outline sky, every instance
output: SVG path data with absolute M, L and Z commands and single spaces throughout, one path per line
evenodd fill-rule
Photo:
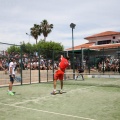
M 39 24 L 45 19 L 50 23 L 48 24 L 53 24 L 53 28 L 51 33 L 50 33 L 46 39 L 46 41 L 52 41 L 62 43 L 60 44 L 64 46 L 64 49 L 71 48 L 72 46 L 72 29 L 70 28 L 70 24 L 72 23 L 76 24 L 75 28 L 73 31 L 74 42 L 74 46 L 80 45 L 89 42 L 83 38 L 85 38 L 85 37 L 102 32 L 109 31 L 113 31 L 120 32 L 120 0 L 0 0 L 0 42 L 14 44 L 19 44 L 24 41 L 26 43 L 30 42 L 31 44 L 35 44 L 36 42 L 34 38 L 32 36 L 26 35 L 26 33 L 30 34 L 30 28 L 35 24 Z M 38 41 L 44 38 L 42 34 L 40 37 L 39 35 Z M 4 49 L 4 46 L 0 44 L 0 48 Z

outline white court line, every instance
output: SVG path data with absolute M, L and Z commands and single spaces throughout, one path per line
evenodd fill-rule
M 17 104 L 20 104 L 32 101 L 34 102 L 41 99 L 45 99 L 49 97 L 51 97 L 51 95 L 43 97 L 40 97 L 36 99 L 31 100 L 27 100 L 23 102 L 18 102 L 13 104 L 13 105 L 1 103 L 0 104 L 6 105 L 19 108 L 27 109 L 35 111 L 41 111 L 42 112 L 54 114 L 63 116 L 77 118 L 81 118 L 87 120 L 96 120 L 94 119 L 88 118 L 77 116 L 66 114 L 64 114 L 53 112 L 41 110 L 29 108 L 21 106 L 17 106 Z M 92 87 L 97 87 L 95 86 L 88 86 L 90 87 L 80 88 L 82 89 L 77 89 L 69 91 L 69 92 L 73 92 L 77 91 L 81 90 L 80 91 L 91 88 Z M 68 92 L 67 91 L 67 93 L 68 93 Z
M 27 100 L 26 100 L 22 102 L 17 102 L 13 104 L 15 105 L 20 104 L 24 103 L 23 104 L 31 101 L 35 102 L 41 99 L 45 99 L 49 97 L 51 97 L 51 95 L 48 96 L 40 97 L 39 97 L 35 99 Z M 80 91 L 85 90 L 83 89 L 88 89 L 92 87 L 96 87 L 94 86 L 91 86 L 87 87 L 79 89 L 71 90 L 68 92 L 67 93 L 71 92 Z
M 67 117 L 71 117 L 76 118 L 87 120 L 96 120 L 94 119 L 88 118 L 77 116 L 66 114 L 64 114 L 53 112 L 42 110 L 29 108 L 21 106 L 12 105 L 8 104 L 0 103 L 1 104 L 7 106 L 15 107 L 18 108 L 30 110 L 34 111 L 47 113 L 52 114 L 59 115 Z
M 82 89 L 77 89 L 69 91 L 69 92 L 80 91 L 91 88 L 92 87 L 98 87 L 96 86 L 88 86 L 90 87 L 80 88 Z
M 27 100 L 26 100 L 22 102 L 17 102 L 13 104 L 15 105 L 20 104 L 24 103 L 23 104 L 31 101 L 35 102 L 41 99 L 45 99 L 49 97 L 51 97 L 51 95 L 48 96 L 40 97 L 39 97 L 35 99 Z M 97 87 L 101 85 L 94 85 L 92 86 L 91 86 L 79 89 L 71 90 L 68 92 L 67 93 L 71 92 L 80 91 L 86 89 L 88 89 L 92 87 Z M 117 82 L 118 80 L 114 81 L 112 82 Z M 110 84 L 109 82 L 108 84 Z
M 26 100 L 22 102 L 17 102 L 13 104 L 15 105 L 20 104 L 24 103 L 23 104 L 31 101 L 35 102 L 41 99 L 45 99 L 52 96 L 50 96 L 49 94 L 49 96 L 39 97 L 35 99 L 27 100 Z

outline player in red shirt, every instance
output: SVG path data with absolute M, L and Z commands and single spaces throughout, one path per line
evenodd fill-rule
M 64 72 L 65 72 L 65 70 L 69 65 L 69 61 L 68 63 L 69 57 L 64 58 L 62 54 L 61 57 L 60 60 L 61 58 L 59 65 L 60 69 Z
M 62 54 L 60 60 L 60 61 L 58 69 L 55 73 L 54 78 L 54 89 L 52 94 L 54 94 L 55 96 L 56 92 L 56 86 L 57 80 L 60 80 L 61 84 L 61 88 L 60 92 L 62 95 L 63 83 L 63 79 L 65 70 L 69 65 L 69 61 L 68 63 L 69 57 L 64 58 Z

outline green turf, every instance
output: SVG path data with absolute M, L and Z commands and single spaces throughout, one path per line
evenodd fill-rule
M 120 89 L 119 85 L 120 80 L 116 79 L 102 79 L 90 78 L 92 79 L 88 78 L 84 81 L 77 80 L 79 81 L 72 80 L 64 81 L 64 90 L 67 93 L 54 95 L 49 94 L 52 92 L 53 88 L 53 84 L 52 82 L 48 83 L 44 83 L 28 85 L 18 86 L 14 86 L 13 89 L 16 93 L 16 95 L 15 96 L 11 96 L 7 94 L 7 87 L 0 88 L 0 120 L 53 120 L 67 120 L 65 119 L 74 120 L 120 120 Z M 59 90 L 60 86 L 59 81 L 58 82 L 57 87 Z

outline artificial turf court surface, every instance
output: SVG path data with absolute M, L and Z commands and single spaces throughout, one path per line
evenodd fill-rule
M 115 79 L 93 78 L 88 78 L 84 80 L 86 81 L 82 81 L 68 80 L 64 81 L 64 90 L 67 93 L 54 95 L 49 94 L 52 92 L 53 88 L 53 82 L 36 84 L 18 86 L 14 86 L 12 90 L 16 91 L 16 96 L 11 96 L 7 94 L 7 91 L 8 87 L 4 87 L 0 88 L 0 120 L 67 120 L 65 119 L 72 120 L 120 120 L 120 81 L 119 79 Z M 59 89 L 60 87 L 59 80 L 57 83 L 57 88 Z

